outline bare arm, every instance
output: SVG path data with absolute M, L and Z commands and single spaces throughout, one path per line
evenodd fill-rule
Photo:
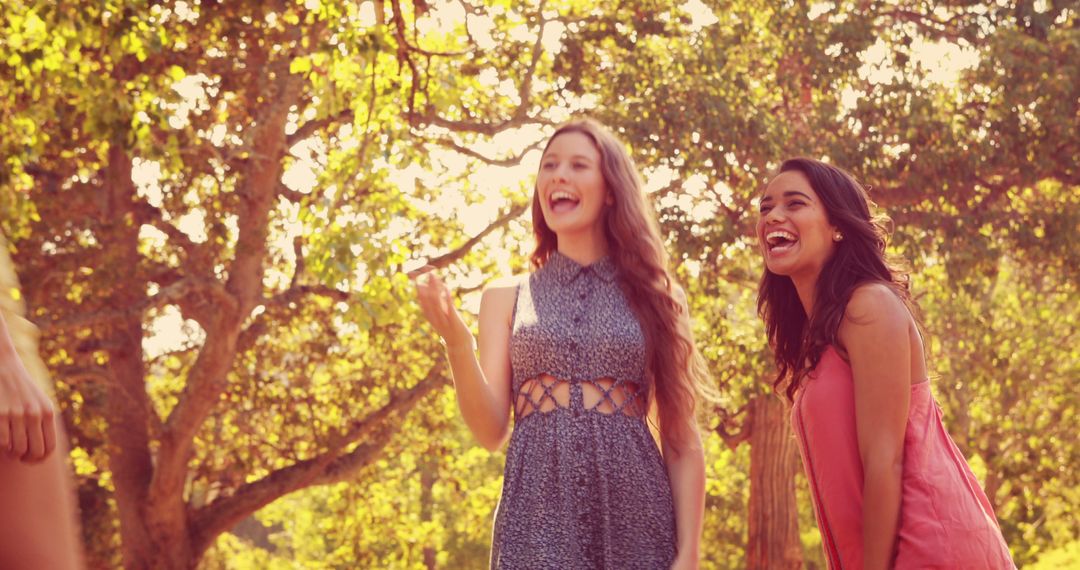
M 17 352 L 8 330 L 2 311 L 0 311 L 0 453 L 28 462 L 38 462 L 49 456 L 56 447 L 55 410 L 50 399 L 30 377 Z
M 438 277 L 430 272 L 416 277 L 419 302 L 426 318 L 443 338 L 463 419 L 480 444 L 493 451 L 501 447 L 509 432 L 510 386 L 510 366 L 509 355 L 510 319 L 516 296 L 516 288 L 512 282 L 502 282 L 485 288 L 481 301 L 479 338 L 480 358 L 476 356 L 472 335 L 454 306 L 448 290 Z
M 700 542 L 703 524 L 705 493 L 705 463 L 703 447 L 699 430 L 694 417 L 686 418 L 689 436 L 687 441 L 668 442 L 662 425 L 661 439 L 664 449 L 664 458 L 672 488 L 677 532 L 677 557 L 673 568 L 685 569 L 694 569 L 698 567 L 700 555 Z M 680 302 L 683 308 L 681 330 L 692 340 L 685 293 L 680 288 L 675 287 L 675 296 Z M 674 452 L 673 447 L 679 447 L 679 453 Z
M 884 285 L 876 284 L 859 287 L 853 294 L 838 332 L 839 337 L 848 353 L 853 371 L 857 436 L 864 473 L 863 512 L 864 568 L 870 570 L 885 569 L 891 566 L 900 513 L 904 438 L 909 409 L 911 378 L 911 343 L 909 335 L 910 315 L 900 299 Z
M 665 445 L 664 458 L 672 488 L 677 532 L 677 567 L 682 568 L 697 568 L 700 555 L 700 541 L 703 523 L 705 490 L 705 467 L 704 454 L 699 432 L 695 425 L 690 441 L 681 442 L 681 451 L 677 454 L 670 451 L 670 445 Z

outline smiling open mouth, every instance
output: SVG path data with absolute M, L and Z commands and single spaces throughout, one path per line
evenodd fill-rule
M 567 212 L 577 207 L 580 202 L 579 198 L 563 191 L 555 191 L 549 197 L 549 205 L 552 211 L 558 213 Z
M 793 234 L 789 232 L 780 230 L 769 232 L 766 236 L 767 249 L 771 252 L 781 252 L 789 250 L 798 242 L 798 238 Z

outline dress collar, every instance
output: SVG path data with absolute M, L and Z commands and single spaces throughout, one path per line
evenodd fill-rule
M 544 265 L 560 282 L 565 283 L 573 282 L 580 275 L 587 272 L 591 272 L 607 282 L 612 282 L 616 275 L 617 269 L 610 256 L 606 255 L 589 265 L 584 266 L 556 250 L 552 252 Z

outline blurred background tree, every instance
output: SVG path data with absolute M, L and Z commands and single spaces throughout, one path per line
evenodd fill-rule
M 0 228 L 8 235 L 70 434 L 86 540 L 95 568 L 483 568 L 503 459 L 474 445 L 460 421 L 438 344 L 420 320 L 404 270 L 431 259 L 457 287 L 465 308 L 476 311 L 476 293 L 490 277 L 526 271 L 531 238 L 526 211 L 540 144 L 554 125 L 578 113 L 592 114 L 620 133 L 643 170 L 692 310 L 699 341 L 725 399 L 706 414 L 710 479 L 703 568 L 825 568 L 783 402 L 769 394 L 773 371 L 753 303 L 761 267 L 752 233 L 756 194 L 781 159 L 798 154 L 824 158 L 855 172 L 896 225 L 892 249 L 910 262 L 927 330 L 936 392 L 951 431 L 987 488 L 1018 564 L 1059 567 L 1076 563 L 1080 492 L 1075 379 L 1080 378 L 1076 237 L 1080 223 L 1080 40 L 1076 2 L 803 2 L 627 0 L 616 5 L 568 0 L 531 2 L 243 1 L 55 3 L 15 0 L 0 10 Z

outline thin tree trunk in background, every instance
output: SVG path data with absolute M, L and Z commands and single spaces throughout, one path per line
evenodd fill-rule
M 750 410 L 751 429 L 750 433 L 751 455 L 748 542 L 746 552 L 748 569 L 801 569 L 803 565 L 803 553 L 798 528 L 798 508 L 795 492 L 795 480 L 799 467 L 796 444 L 789 428 L 788 407 L 780 398 L 770 395 L 761 395 L 753 403 Z
M 420 517 L 422 522 L 431 522 L 434 508 L 433 487 L 438 477 L 438 466 L 437 461 L 429 456 L 420 466 L 421 489 Z M 428 570 L 433 570 L 437 569 L 436 560 L 437 549 L 430 543 L 423 548 L 424 567 Z

